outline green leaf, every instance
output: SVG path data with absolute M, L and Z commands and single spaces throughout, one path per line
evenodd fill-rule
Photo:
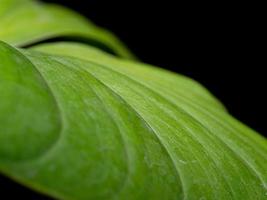
M 124 59 L 133 57 L 131 53 L 111 34 L 95 26 L 79 15 L 59 6 L 44 4 L 31 0 L 0 0 L 0 40 L 8 43 L 0 42 L 0 172 L 25 186 L 55 198 L 64 200 L 119 199 L 135 200 L 144 199 L 166 199 L 211 200 L 215 199 L 258 200 L 267 199 L 267 140 L 231 116 L 220 102 L 203 87 L 192 79 L 149 65 Z M 71 37 L 72 42 L 60 42 L 48 43 L 47 39 L 59 37 L 63 40 L 67 40 Z M 113 52 L 123 58 L 117 58 L 97 48 Z M 20 49 L 26 45 L 32 45 L 27 49 Z M 37 45 L 38 42 L 47 42 Z
M 267 147 L 265 139 L 230 116 L 221 105 L 205 89 L 195 82 L 182 76 L 143 64 L 118 59 L 88 46 L 73 43 L 43 44 L 31 50 L 17 50 L 5 44 L 1 44 L 0 54 L 1 72 L 1 94 L 7 94 L 1 101 L 1 105 L 0 152 L 0 169 L 3 173 L 36 190 L 60 199 L 206 199 L 266 199 L 267 161 Z M 27 112 L 28 108 L 42 110 L 35 112 Z M 42 127 L 38 128 L 38 121 L 43 121 Z M 12 104 L 16 99 L 24 100 Z M 15 128 L 11 126 L 12 122 L 16 124 Z M 5 104 L 9 104 L 10 112 Z M 19 73 L 21 70 L 28 74 Z
M 1 40 L 14 45 L 19 46 L 31 45 L 37 42 L 44 41 L 48 39 L 59 38 L 63 38 L 71 40 L 75 40 L 85 42 L 92 45 L 99 46 L 104 49 L 112 52 L 122 57 L 129 58 L 134 58 L 134 57 L 117 38 L 107 31 L 95 26 L 93 23 L 76 13 L 60 6 L 52 4 L 44 4 L 40 2 L 32 0 L 0 0 L 0 38 Z

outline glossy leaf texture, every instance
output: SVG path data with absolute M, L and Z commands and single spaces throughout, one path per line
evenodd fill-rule
M 70 10 L 55 4 L 47 4 L 33 0 L 0 0 L 0 39 L 8 43 L 19 47 L 32 45 L 36 43 L 52 39 L 74 40 L 90 44 L 102 48 L 119 56 L 132 59 L 134 57 L 127 49 L 114 35 L 107 31 L 94 25 L 94 24 L 85 18 Z
M 37 46 L 30 50 L 17 50 L 1 42 L 0 54 L 1 78 L 1 94 L 5 95 L 1 98 L 0 159 L 0 170 L 8 176 L 36 190 L 60 199 L 207 199 L 266 199 L 267 165 L 267 147 L 265 139 L 230 116 L 216 99 L 197 83 L 187 78 L 152 66 L 119 59 L 91 47 L 75 43 L 56 43 Z
M 68 200 L 108 199 L 129 200 L 160 200 L 164 199 L 183 200 L 226 200 L 230 199 L 255 200 L 267 199 L 267 140 L 231 116 L 220 102 L 202 86 L 193 80 L 157 67 L 130 60 L 133 56 L 113 35 L 97 27 L 79 15 L 61 7 L 29 0 L 0 0 L 0 40 L 5 41 L 0 43 L 0 173 L 28 187 L 57 199 Z M 65 42 L 51 42 L 46 39 L 62 37 Z M 110 49 L 117 57 L 101 50 Z M 20 48 L 28 45 L 32 47 Z

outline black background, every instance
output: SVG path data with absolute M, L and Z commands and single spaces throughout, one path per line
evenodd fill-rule
M 218 3 L 206 2 L 201 1 L 197 3 L 190 1 L 173 1 L 169 0 L 161 1 L 142 1 L 126 0 L 122 1 L 102 0 L 44 0 L 47 2 L 55 2 L 66 6 L 77 11 L 86 16 L 97 25 L 104 27 L 116 34 L 142 61 L 162 67 L 191 77 L 198 81 L 208 88 L 215 96 L 221 100 L 232 114 L 240 120 L 264 135 L 267 135 L 267 128 L 264 123 L 266 109 L 265 84 L 266 53 L 262 53 L 267 48 L 263 43 L 266 37 L 263 32 L 266 25 L 262 11 L 263 5 L 255 5 L 251 3 Z
M 266 47 L 263 43 L 265 36 L 263 31 L 266 25 L 263 16 L 262 5 L 239 3 L 216 3 L 200 1 L 196 3 L 189 1 L 182 3 L 178 1 L 145 1 L 140 2 L 127 0 L 122 1 L 102 0 L 64 0 L 46 0 L 46 2 L 56 2 L 78 11 L 100 26 L 107 28 L 116 34 L 142 61 L 152 64 L 189 76 L 203 84 L 219 99 L 225 104 L 231 114 L 257 131 L 266 136 L 267 130 L 265 125 L 266 99 L 265 95 L 266 89 L 266 74 L 264 69 L 266 65 Z M 49 199 L 40 196 L 0 176 L 0 188 L 4 189 L 11 200 L 13 194 L 28 199 Z

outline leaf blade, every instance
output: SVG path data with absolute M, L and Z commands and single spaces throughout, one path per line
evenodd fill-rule
M 93 23 L 76 13 L 58 5 L 50 4 L 45 4 L 37 1 L 27 0 L 13 0 L 12 4 L 10 0 L 5 1 L 1 0 L 0 3 L 2 9 L 0 13 L 1 18 L 0 19 L 0 39 L 10 44 L 18 46 L 18 47 L 28 45 L 51 38 L 64 37 L 75 37 L 86 42 L 93 45 L 97 43 L 109 49 L 119 56 L 132 59 L 134 58 L 133 54 L 111 33 L 94 25 Z M 9 4 L 14 5 L 15 6 L 9 6 Z M 1 12 L 3 13 L 1 17 Z M 4 13 L 7 13 L 5 16 Z
M 98 198 L 103 199 L 111 197 L 121 199 L 129 198 L 134 199 L 198 199 L 202 197 L 209 199 L 260 199 L 265 197 L 266 185 L 266 140 L 251 132 L 248 128 L 241 125 L 219 106 L 214 105 L 208 109 L 204 101 L 199 104 L 193 104 L 182 99 L 178 96 L 168 94 L 164 91 L 159 90 L 155 82 L 145 78 L 135 67 L 146 67 L 141 64 L 116 60 L 100 53 L 93 54 L 97 59 L 90 58 L 90 54 L 86 53 L 90 59 L 84 60 L 73 57 L 53 55 L 58 53 L 48 48 L 46 52 L 52 51 L 52 55 L 36 52 L 41 49 L 36 47 L 33 51 L 21 51 L 42 74 L 59 100 L 65 119 L 65 133 L 57 146 L 42 157 L 25 163 L 4 165 L 0 161 L 0 166 L 5 173 L 18 178 L 23 182 L 34 188 L 42 188 L 41 190 L 53 196 L 64 199 L 79 199 Z M 205 98 L 209 97 L 202 88 L 196 85 L 198 95 L 203 93 Z M 80 155 L 81 151 L 88 154 L 84 160 Z M 103 147 L 108 148 L 108 153 L 103 154 Z M 71 163 L 72 169 L 66 168 L 67 163 Z M 123 71 L 119 65 L 129 67 Z M 169 76 L 164 72 L 160 72 L 161 76 Z M 185 80 L 177 76 L 177 82 Z M 171 84 L 169 89 L 177 90 Z M 187 89 L 187 93 L 194 92 Z M 108 141 L 118 142 L 112 144 Z M 101 137 L 95 137 L 101 133 Z M 77 183 L 77 187 L 72 186 Z

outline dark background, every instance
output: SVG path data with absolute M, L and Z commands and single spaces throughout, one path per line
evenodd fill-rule
M 263 31 L 266 25 L 263 15 L 263 5 L 259 5 L 240 3 L 205 3 L 201 0 L 198 4 L 187 0 L 185 4 L 178 1 L 161 1 L 157 2 L 126 0 L 122 1 L 102 0 L 53 0 L 46 0 L 46 2 L 55 2 L 76 10 L 89 18 L 98 25 L 107 28 L 116 34 L 142 61 L 162 67 L 194 78 L 205 86 L 225 104 L 231 114 L 257 131 L 266 136 L 267 132 L 267 127 L 265 126 L 266 100 L 265 94 L 266 90 L 266 79 L 265 75 L 266 59 L 264 40 L 266 35 Z M 6 191 L 10 199 L 15 195 L 28 199 L 48 199 L 32 192 L 0 176 L 0 187 Z
M 266 25 L 263 14 L 263 5 L 255 5 L 251 3 L 214 3 L 201 1 L 197 3 L 190 1 L 183 2 L 178 0 L 152 1 L 142 0 L 144 1 L 128 0 L 120 1 L 110 0 L 45 0 L 45 2 L 55 2 L 66 6 L 77 11 L 86 16 L 97 25 L 104 27 L 116 34 L 142 61 L 162 67 L 191 77 L 198 81 L 208 88 L 215 96 L 221 100 L 232 114 L 240 120 L 264 135 L 267 135 L 267 128 L 264 123 L 266 108 L 265 86 L 266 84 L 264 67 L 266 69 L 266 55 L 262 52 L 267 50 L 263 42 L 266 37 L 263 32 Z

